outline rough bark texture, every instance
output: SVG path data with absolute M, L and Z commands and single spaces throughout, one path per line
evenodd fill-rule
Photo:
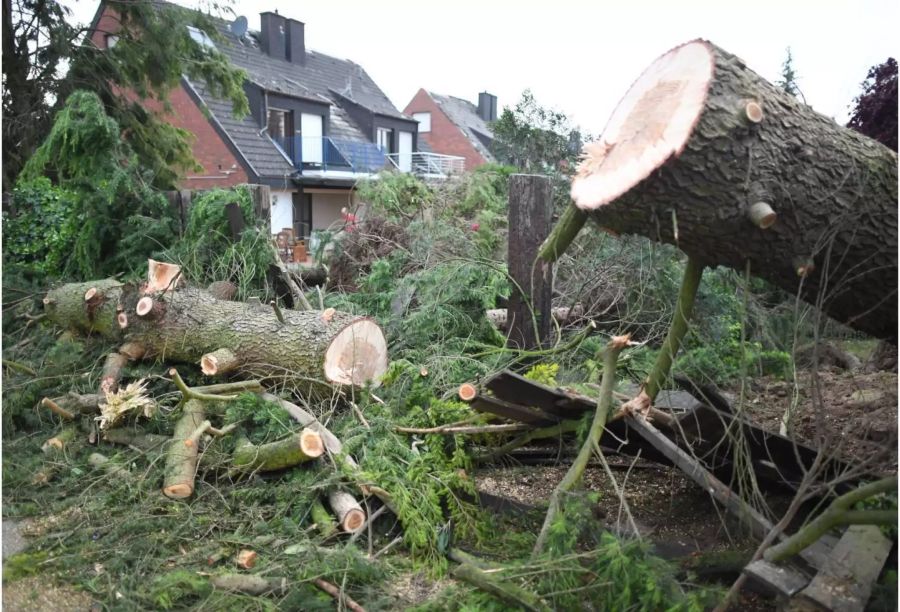
M 749 70 L 740 59 L 706 42 L 714 61 L 714 73 L 702 113 L 682 152 L 616 200 L 590 213 L 599 225 L 619 233 L 638 234 L 675 245 L 710 265 L 723 265 L 742 270 L 749 259 L 752 273 L 794 294 L 802 286 L 802 298 L 815 305 L 820 291 L 824 297 L 819 305 L 825 313 L 854 328 L 897 343 L 897 154 L 879 143 L 834 123 Z M 748 208 L 761 199 L 768 201 L 777 214 L 777 222 L 767 230 L 755 227 L 748 215 Z M 744 111 L 748 99 L 758 101 L 764 115 L 760 123 L 748 122 Z M 810 261 L 815 265 L 802 279 L 797 270 Z
M 196 445 L 188 446 L 183 444 L 204 420 L 204 414 L 203 403 L 198 400 L 189 400 L 184 405 L 181 417 L 175 426 L 172 443 L 169 447 L 167 454 L 163 492 L 167 497 L 177 499 L 190 497 L 194 489 L 194 482 L 198 458 L 198 449 Z
M 387 358 L 383 335 L 372 320 L 337 311 L 326 322 L 319 311 L 283 311 L 284 323 L 279 322 L 272 310 L 241 303 L 217 300 L 203 290 L 189 288 L 152 295 L 154 300 L 164 306 L 161 318 L 153 322 L 134 315 L 136 304 L 143 296 L 138 287 L 122 285 L 109 281 L 65 285 L 50 291 L 45 309 L 50 319 L 59 325 L 87 333 L 98 333 L 108 338 L 138 343 L 146 349 L 146 357 L 158 357 L 163 360 L 198 363 L 203 355 L 221 349 L 228 349 L 241 360 L 240 372 L 259 378 L 275 379 L 305 392 L 316 390 L 331 393 L 330 387 L 323 389 L 323 381 L 335 384 L 362 384 L 370 377 L 378 378 L 387 368 Z M 368 331 L 355 350 L 334 361 L 332 371 L 324 370 L 325 355 L 335 338 L 346 329 L 357 329 L 365 323 Z M 94 308 L 88 308 L 83 298 L 85 291 L 92 286 L 105 286 L 104 301 Z M 128 327 L 122 331 L 115 320 L 119 311 L 130 314 Z
M 535 259 L 544 240 L 550 232 L 552 208 L 551 186 L 548 178 L 543 176 L 516 174 L 509 178 L 509 217 L 508 262 L 509 273 L 519 287 L 514 287 L 508 303 L 509 345 L 523 350 L 538 348 L 549 336 L 551 321 L 549 316 L 544 316 L 551 310 L 552 270 L 551 264 L 543 261 L 535 266 Z

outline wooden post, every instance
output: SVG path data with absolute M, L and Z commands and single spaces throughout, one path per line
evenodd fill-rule
M 226 205 L 226 212 L 230 228 L 232 241 L 236 242 L 240 239 L 240 234 L 245 230 L 245 225 L 242 211 L 237 203 L 232 202 Z
M 189 222 L 192 198 L 192 191 L 190 190 L 184 189 L 179 191 L 179 213 L 182 220 L 182 228 L 186 231 Z
M 180 203 L 180 193 L 176 190 L 165 191 L 165 196 L 177 217 L 179 226 L 179 236 L 183 236 L 186 225 L 186 219 L 184 218 Z
M 257 220 L 263 221 L 268 227 L 271 223 L 271 200 L 270 187 L 267 185 L 249 185 L 252 205 L 252 209 Z
M 536 175 L 516 174 L 509 178 L 509 210 L 508 267 L 510 276 L 519 287 L 514 287 L 508 303 L 508 324 L 509 344 L 520 349 L 532 349 L 540 347 L 549 337 L 551 322 L 552 265 L 544 261 L 534 264 L 541 245 L 550 232 L 552 212 L 551 184 L 548 177 Z

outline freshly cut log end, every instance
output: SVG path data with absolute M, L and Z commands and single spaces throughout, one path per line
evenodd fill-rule
M 94 297 L 98 295 L 98 289 L 95 287 L 91 287 L 85 292 L 84 299 L 85 302 L 90 302 Z
M 335 336 L 325 353 L 324 364 L 325 378 L 332 383 L 361 386 L 369 382 L 377 384 L 380 378 L 387 370 L 388 364 L 386 340 L 380 327 L 372 319 L 357 319 L 349 324 Z
M 241 549 L 236 558 L 236 564 L 243 569 L 250 569 L 255 566 L 258 555 L 255 551 L 248 549 Z
M 761 229 L 768 229 L 777 221 L 777 215 L 770 205 L 765 202 L 755 202 L 748 210 L 748 214 L 752 223 Z
M 474 385 L 467 383 L 463 383 L 459 388 L 458 392 L 458 396 L 462 401 L 467 402 L 474 400 L 477 395 L 477 390 Z
M 366 519 L 365 512 L 353 496 L 344 491 L 334 489 L 329 492 L 328 498 L 329 504 L 337 517 L 342 530 L 349 533 L 355 532 L 361 529 L 365 523 Z
M 161 292 L 175 289 L 181 282 L 181 267 L 175 264 L 171 264 L 148 259 L 148 280 L 145 293 Z
M 128 318 L 126 313 L 120 312 L 117 316 L 117 321 L 120 329 L 124 329 L 128 327 Z
M 299 441 L 301 450 L 307 457 L 316 458 L 322 456 L 325 451 L 325 446 L 320 434 L 312 429 L 304 429 L 300 435 Z
M 744 109 L 745 117 L 749 122 L 757 124 L 763 121 L 763 113 L 761 105 L 754 101 L 746 102 Z
M 704 41 L 693 41 L 674 49 L 652 64 L 631 87 L 614 111 L 599 141 L 585 146 L 585 154 L 572 185 L 571 195 L 577 206 L 584 210 L 594 210 L 613 201 L 646 178 L 670 158 L 679 155 L 688 141 L 703 110 L 709 86 L 714 76 L 715 61 L 711 48 Z
M 236 369 L 240 366 L 240 362 L 236 356 L 228 349 L 219 349 L 211 353 L 206 354 L 201 357 L 200 363 L 203 374 L 210 376 L 227 373 Z
M 142 297 L 138 302 L 136 306 L 136 314 L 140 317 L 147 317 L 153 312 L 155 304 L 154 300 L 150 297 Z
M 186 483 L 177 483 L 164 488 L 164 493 L 168 498 L 175 499 L 182 499 L 189 498 L 193 492 L 193 485 Z

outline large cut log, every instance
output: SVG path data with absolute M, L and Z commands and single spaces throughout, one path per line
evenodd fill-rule
M 635 82 L 612 114 L 600 140 L 585 147 L 585 157 L 572 184 L 572 198 L 602 227 L 617 233 L 637 234 L 674 245 L 708 265 L 725 265 L 742 271 L 749 264 L 751 272 L 820 307 L 826 314 L 856 329 L 897 342 L 897 154 L 882 145 L 819 114 L 748 69 L 741 59 L 699 39 L 676 48 L 656 60 Z
M 125 340 L 144 349 L 146 357 L 201 364 L 209 375 L 233 370 L 292 386 L 302 392 L 328 385 L 361 385 L 378 379 L 387 369 L 387 351 L 385 338 L 378 324 L 371 319 L 342 312 L 273 310 L 236 302 L 217 300 L 205 291 L 193 288 L 146 294 L 137 286 L 101 281 L 64 285 L 50 291 L 44 303 L 48 318 L 61 326 L 87 333 L 95 333 L 117 340 Z M 103 287 L 102 299 L 90 305 L 83 298 L 85 292 L 95 286 Z M 123 328 L 116 322 L 126 315 L 127 321 Z

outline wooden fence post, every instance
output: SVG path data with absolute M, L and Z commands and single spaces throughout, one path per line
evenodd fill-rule
M 508 322 L 507 327 L 510 346 L 525 349 L 539 348 L 549 337 L 551 321 L 552 265 L 541 262 L 535 265 L 535 260 L 541 244 L 550 232 L 552 216 L 552 191 L 549 177 L 537 175 L 515 174 L 509 177 L 508 250 L 508 269 L 511 277 L 522 291 L 514 287 L 508 303 Z

